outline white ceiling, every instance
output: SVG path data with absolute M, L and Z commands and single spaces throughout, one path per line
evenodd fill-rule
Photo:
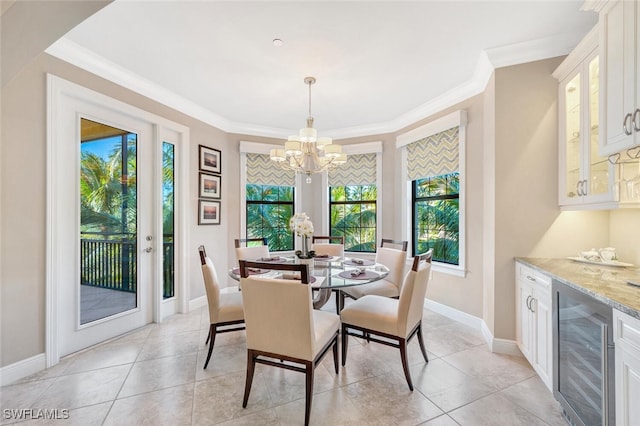
M 52 54 L 190 114 L 226 131 L 270 136 L 285 137 L 304 125 L 308 104 L 308 90 L 303 81 L 305 76 L 316 76 L 317 82 L 312 88 L 312 110 L 316 127 L 323 136 L 343 137 L 394 131 L 434 112 L 438 108 L 482 91 L 492 68 L 565 54 L 598 22 L 596 12 L 581 11 L 582 1 L 513 1 L 321 2 L 299 1 L 293 2 L 131 1 L 117 0 L 96 13 L 47 50 Z M 274 47 L 273 38 L 283 39 L 282 47 Z

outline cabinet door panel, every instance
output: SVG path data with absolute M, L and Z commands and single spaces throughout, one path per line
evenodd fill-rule
M 600 154 L 609 155 L 633 146 L 634 134 L 628 135 L 623 129 L 625 117 L 634 111 L 634 101 L 636 86 L 635 53 L 636 45 L 635 34 L 637 1 L 619 1 L 601 15 L 600 23 L 603 31 L 603 64 L 604 82 L 602 102 L 607 108 L 603 108 L 602 121 L 602 128 Z M 628 129 L 631 122 L 627 122 Z
M 582 148 L 580 133 L 582 125 L 581 96 L 581 74 L 576 74 L 564 87 L 565 111 L 565 133 L 564 137 L 565 145 L 565 197 L 570 200 L 578 197 L 582 195 L 582 188 L 578 186 L 582 178 L 581 170 Z
M 623 426 L 631 426 L 640 424 L 640 404 L 637 403 L 640 401 L 640 361 L 639 354 L 635 354 L 624 346 L 621 346 L 616 349 L 616 424 Z
M 551 322 L 552 316 L 550 300 L 545 297 L 541 292 L 536 292 L 534 305 L 536 326 L 536 358 L 534 367 L 542 380 L 549 389 L 552 390 L 552 338 L 551 334 L 552 326 Z

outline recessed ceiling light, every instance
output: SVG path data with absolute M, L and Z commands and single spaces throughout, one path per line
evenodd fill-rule
M 274 38 L 272 42 L 275 47 L 279 47 L 283 45 L 283 41 L 281 39 L 277 38 Z

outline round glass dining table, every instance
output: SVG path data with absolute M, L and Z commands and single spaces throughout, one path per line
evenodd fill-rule
M 331 296 L 331 292 L 343 288 L 367 284 L 385 278 L 390 270 L 384 265 L 370 260 L 348 257 L 319 257 L 311 259 L 299 259 L 295 256 L 290 257 L 274 256 L 270 260 L 256 259 L 251 261 L 260 263 L 260 268 L 249 268 L 248 275 L 269 278 L 281 278 L 286 271 L 269 269 L 270 264 L 279 263 L 296 264 L 305 263 L 309 266 L 310 284 L 315 291 L 314 294 L 313 305 L 316 310 L 324 306 Z M 229 276 L 237 281 L 241 280 L 239 266 L 229 270 Z

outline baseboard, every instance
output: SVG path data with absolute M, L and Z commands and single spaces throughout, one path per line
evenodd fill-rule
M 425 308 L 426 308 L 451 319 L 471 327 L 481 332 L 487 345 L 492 352 L 516 356 L 523 356 L 517 346 L 515 341 L 505 339 L 495 338 L 484 321 L 483 319 L 474 316 L 448 306 L 429 299 L 425 299 Z
M 8 385 L 28 376 L 38 372 L 46 368 L 46 358 L 44 353 L 42 353 L 34 356 L 0 368 L 0 386 Z
M 497 338 L 494 337 L 492 333 L 489 329 L 486 322 L 482 321 L 482 330 L 481 330 L 487 344 L 492 352 L 515 356 L 522 356 L 522 354 L 518 348 L 516 342 L 512 340 Z
M 439 314 L 471 327 L 477 330 L 481 330 L 484 323 L 481 318 L 479 318 L 435 301 L 426 298 L 424 307 Z
M 189 311 L 193 311 L 194 310 L 208 305 L 206 294 L 195 299 L 190 300 L 189 303 Z

